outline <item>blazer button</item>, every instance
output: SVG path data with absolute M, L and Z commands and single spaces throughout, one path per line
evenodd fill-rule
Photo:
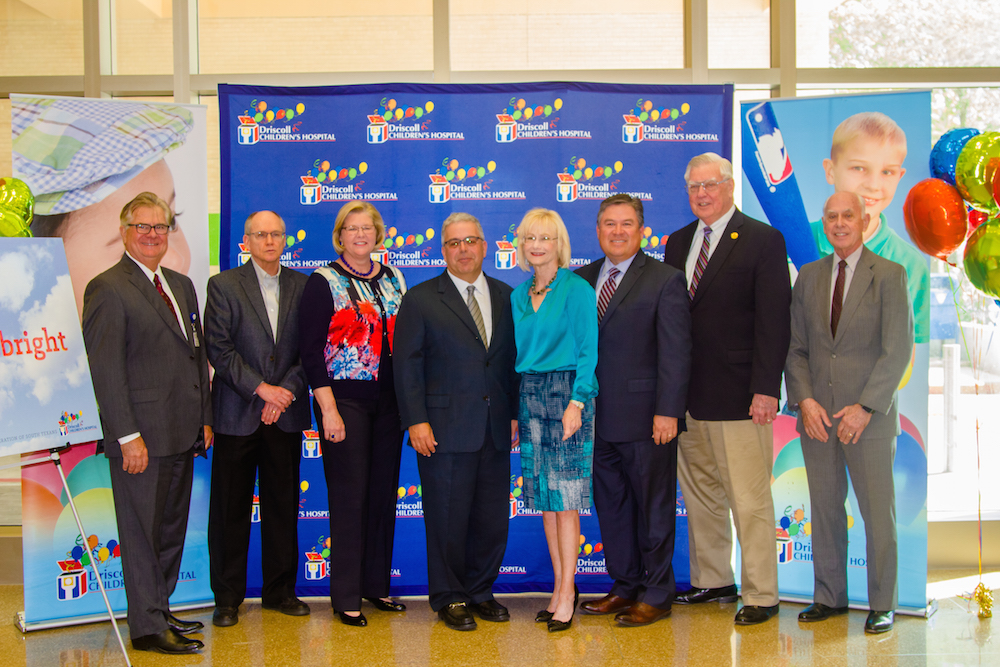
M 483 396 L 483 400 L 488 402 L 489 400 L 489 396 L 487 395 L 488 396 Z
M 490 362 L 488 360 L 485 364 L 486 367 L 489 367 L 490 366 Z
M 269 357 L 269 360 L 273 362 L 274 361 L 274 357 L 273 355 Z
M 835 360 L 837 355 L 835 353 L 830 356 Z
M 194 388 L 197 389 L 199 388 L 199 385 L 198 384 L 194 384 Z

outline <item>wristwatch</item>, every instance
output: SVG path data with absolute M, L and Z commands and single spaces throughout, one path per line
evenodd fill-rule
M 570 400 L 570 404 L 575 406 L 582 410 L 585 408 L 585 404 L 581 401 L 577 400 Z
M 864 405 L 861 405 L 862 409 L 865 411 L 869 414 L 872 414 L 876 411 L 872 408 L 868 407 Z

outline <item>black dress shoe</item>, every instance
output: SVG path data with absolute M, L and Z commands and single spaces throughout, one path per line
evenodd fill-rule
M 763 623 L 778 614 L 779 608 L 779 604 L 771 606 L 765 606 L 745 605 L 738 611 L 735 617 L 735 624 L 740 625 L 751 625 Z
M 505 622 L 510 620 L 509 612 L 507 608 L 499 603 L 494 598 L 480 603 L 471 604 L 471 608 L 479 615 L 482 620 L 494 622 Z
M 406 610 L 405 604 L 391 600 L 384 600 L 380 598 L 371 598 L 367 597 L 363 599 L 371 603 L 377 610 L 388 612 L 402 612 Z
M 169 627 L 179 634 L 184 635 L 194 633 L 203 629 L 204 627 L 203 623 L 196 621 L 186 621 L 178 618 L 168 613 L 166 619 Z
M 367 627 L 367 620 L 363 613 L 359 612 L 357 616 L 351 616 L 343 612 L 337 611 L 335 612 L 339 617 L 341 622 L 346 625 L 357 627 Z
M 145 651 L 154 651 L 167 654 L 187 654 L 194 653 L 203 648 L 204 644 L 198 640 L 189 639 L 178 634 L 169 627 L 159 633 L 132 638 L 131 642 L 133 649 Z
M 845 614 L 850 610 L 848 606 L 836 608 L 829 607 L 821 603 L 815 603 L 806 607 L 803 611 L 798 614 L 798 620 L 801 622 L 815 622 L 825 620 L 833 616 Z
M 229 627 L 238 624 L 238 607 L 217 606 L 214 611 L 212 621 L 214 626 L 221 627 Z
M 307 604 L 303 602 L 296 597 L 292 596 L 277 603 L 272 603 L 262 602 L 263 609 L 272 610 L 291 616 L 306 616 L 310 615 L 310 609 Z
M 548 622 L 552 617 L 554 613 L 547 610 L 548 609 L 544 609 L 537 612 L 535 619 L 535 623 Z
M 865 632 L 869 634 L 879 634 L 887 632 L 893 629 L 894 621 L 894 611 L 877 611 L 870 611 L 865 624 Z
M 676 596 L 674 602 L 681 605 L 694 604 L 715 601 L 722 603 L 729 603 L 736 602 L 738 596 L 735 584 L 717 588 L 692 588 Z
M 549 633 L 563 631 L 567 630 L 571 627 L 576 608 L 575 605 L 569 621 L 562 621 L 552 618 L 547 621 L 547 628 Z
M 473 630 L 477 628 L 476 622 L 469 610 L 465 602 L 454 602 L 438 611 L 439 618 L 451 629 L 463 631 Z

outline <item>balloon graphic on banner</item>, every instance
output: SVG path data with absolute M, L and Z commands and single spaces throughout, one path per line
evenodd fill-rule
M 34 197 L 26 183 L 22 180 L 11 177 L 2 177 L 0 181 L 0 237 L 31 237 L 30 223 L 33 217 Z
M 956 162 L 960 153 L 971 138 L 979 134 L 979 130 L 971 128 L 956 128 L 944 133 L 935 144 L 930 154 L 930 169 L 932 177 L 941 179 L 952 185 L 955 185 Z
M 970 139 L 960 153 L 956 162 L 955 175 L 956 185 L 963 198 L 976 209 L 994 216 L 999 210 L 993 196 L 993 175 L 1000 163 L 1000 132 L 985 132 Z
M 971 283 L 984 294 L 992 298 L 1000 297 L 1000 220 L 988 220 L 975 229 L 968 239 L 964 255 L 964 266 L 966 274 Z
M 926 254 L 945 260 L 965 241 L 967 235 L 968 221 L 965 204 L 957 189 L 941 179 L 932 178 L 922 180 L 911 189 L 906 198 L 903 208 L 906 229 L 916 246 Z

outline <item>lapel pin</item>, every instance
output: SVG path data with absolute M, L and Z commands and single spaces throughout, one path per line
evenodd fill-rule
M 731 239 L 735 240 L 737 239 L 739 235 L 738 232 L 734 231 L 730 234 Z

